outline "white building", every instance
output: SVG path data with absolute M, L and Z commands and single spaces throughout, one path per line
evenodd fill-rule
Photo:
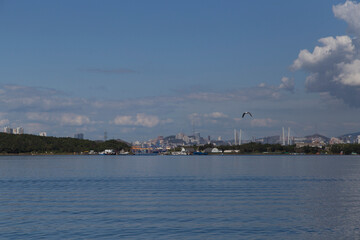
M 14 129 L 7 126 L 5 127 L 4 128 L 4 133 L 13 134 L 24 134 L 24 129 L 22 127 L 18 127 Z
M 333 137 L 330 139 L 330 144 L 340 144 L 344 143 L 341 139 Z
M 211 153 L 222 153 L 222 151 L 217 148 L 213 148 L 211 151 Z
M 179 133 L 175 135 L 177 136 L 174 138 L 178 139 L 183 140 L 185 136 L 185 134 L 183 133 Z
M 24 129 L 22 127 L 18 127 L 15 129 L 13 129 L 13 134 L 24 134 Z
M 40 131 L 39 136 L 42 136 L 46 137 L 47 135 L 47 133 L 45 132 L 41 132 Z
M 4 128 L 4 133 L 12 134 L 13 133 L 13 129 L 7 126 L 5 127 Z

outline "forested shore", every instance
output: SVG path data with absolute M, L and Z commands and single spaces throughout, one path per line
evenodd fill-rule
M 96 152 L 104 151 L 106 149 L 112 149 L 115 151 L 122 151 L 120 150 L 128 151 L 130 150 L 130 146 L 124 142 L 115 140 L 101 141 L 97 141 L 78 139 L 66 137 L 47 137 L 25 134 L 20 135 L 14 134 L 0 133 L 0 154 L 63 154 L 84 153 L 88 152 L 92 150 Z
M 18 135 L 14 134 L 0 133 L 0 154 L 4 155 L 19 154 L 82 154 L 88 154 L 91 150 L 94 152 L 101 152 L 107 149 L 111 149 L 115 152 L 125 151 L 126 152 L 130 152 L 131 146 L 125 142 L 117 140 L 97 141 L 78 139 L 67 137 L 47 137 L 25 134 Z M 212 145 L 195 146 L 193 147 L 199 151 L 203 152 L 207 149 L 217 147 L 221 152 L 225 152 L 227 150 L 234 150 L 234 153 L 239 154 L 343 154 L 347 155 L 352 154 L 360 154 L 360 144 L 340 144 L 328 145 L 321 147 L 314 147 L 306 146 L 299 148 L 294 145 L 285 146 L 277 144 L 246 143 L 248 144 L 216 146 Z

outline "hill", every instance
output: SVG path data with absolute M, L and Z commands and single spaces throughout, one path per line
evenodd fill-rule
M 305 137 L 305 138 L 310 140 L 311 139 L 320 139 L 325 142 L 327 142 L 331 139 L 330 138 L 320 134 L 317 133 L 312 135 L 306 136 Z
M 356 132 L 354 133 L 350 133 L 339 136 L 338 138 L 342 140 L 343 142 L 348 143 L 352 143 L 356 142 L 357 138 L 358 135 L 359 137 L 360 133 L 360 132 Z

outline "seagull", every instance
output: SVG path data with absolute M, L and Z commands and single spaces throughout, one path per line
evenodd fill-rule
M 244 112 L 242 115 L 242 117 L 243 119 L 245 115 L 248 114 L 252 117 L 252 114 L 249 112 Z

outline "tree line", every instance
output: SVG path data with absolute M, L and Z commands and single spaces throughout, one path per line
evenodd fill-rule
M 311 154 L 343 154 L 347 155 L 352 154 L 360 154 L 360 144 L 337 144 L 325 146 L 320 148 L 318 147 L 305 146 L 303 147 L 296 147 L 296 145 L 292 145 L 284 146 L 280 144 L 264 144 L 251 142 L 253 143 L 249 143 L 240 145 L 231 145 L 215 146 L 211 144 L 207 144 L 203 146 L 199 146 L 198 149 L 199 151 L 203 151 L 207 148 L 211 148 L 216 147 L 220 150 L 224 151 L 227 150 L 238 150 L 240 154 L 261 153 L 267 152 L 268 153 L 288 153 Z
M 123 142 L 115 140 L 101 141 L 95 141 L 71 138 L 67 137 L 60 138 L 54 137 L 46 137 L 33 135 L 23 134 L 19 135 L 3 133 L 0 133 L 0 153 L 5 154 L 37 153 L 52 153 L 56 154 L 63 153 L 78 153 L 93 150 L 97 152 L 103 151 L 106 149 L 112 149 L 116 151 L 120 151 L 122 150 L 129 151 L 130 147 L 129 145 Z
M 211 148 L 215 147 L 224 152 L 226 150 L 238 150 L 239 153 L 247 154 L 250 153 L 262 153 L 266 152 L 271 153 L 291 153 L 295 152 L 295 145 L 284 146 L 280 144 L 266 144 L 251 142 L 252 143 L 248 143 L 239 145 L 227 145 L 215 146 L 211 144 L 207 144 L 203 146 L 199 146 L 199 151 L 203 151 L 207 148 Z

